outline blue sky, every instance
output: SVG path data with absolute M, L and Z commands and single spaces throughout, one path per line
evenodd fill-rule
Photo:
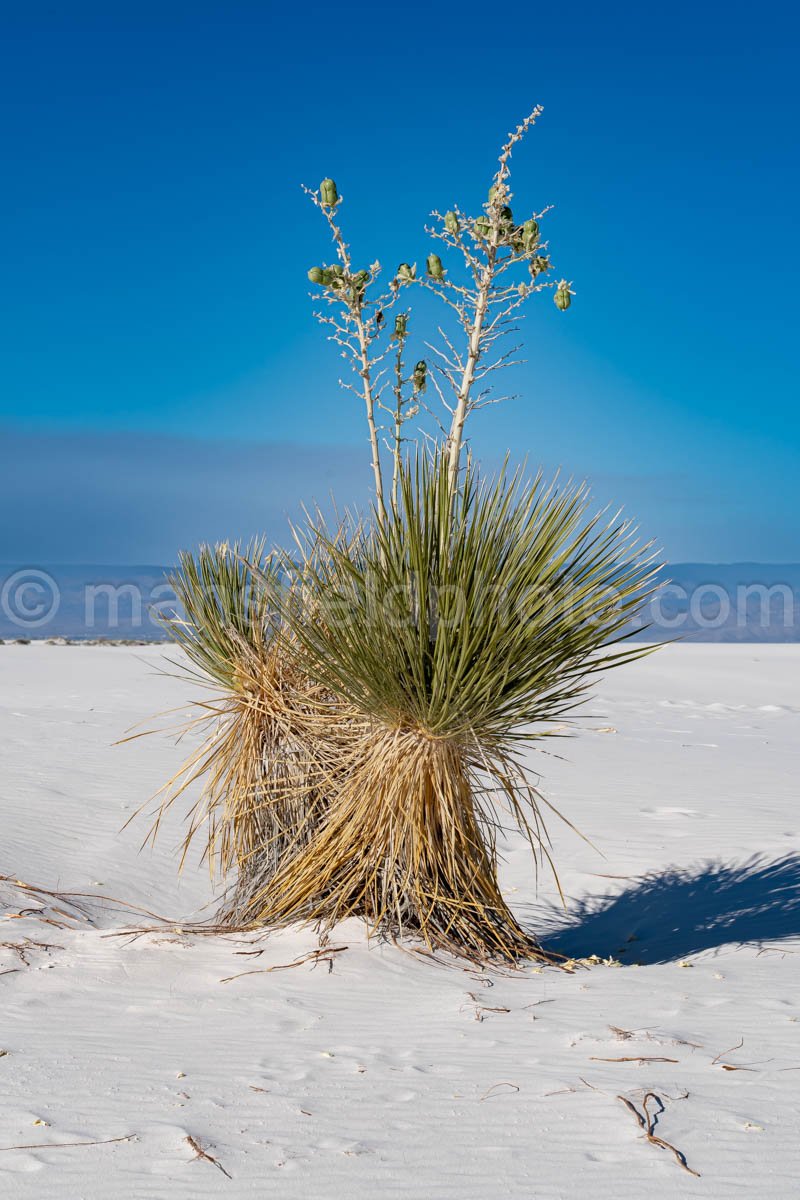
M 360 500 L 369 486 L 361 414 L 335 386 L 340 364 L 311 318 L 306 269 L 326 256 L 326 236 L 299 187 L 333 173 L 347 201 L 343 213 L 357 254 L 389 264 L 426 255 L 423 222 L 431 207 L 478 208 L 504 132 L 538 101 L 546 112 L 515 160 L 514 191 L 524 209 L 556 205 L 546 224 L 558 273 L 573 279 L 577 298 L 565 316 L 547 298 L 532 307 L 524 329 L 528 362 L 507 382 L 522 398 L 487 413 L 473 428 L 477 453 L 491 465 L 510 447 L 513 456 L 591 478 L 600 501 L 621 503 L 674 560 L 800 560 L 796 483 L 800 454 L 796 350 L 798 303 L 797 17 L 788 5 L 574 5 L 559 7 L 395 4 L 143 3 L 33 3 L 1 6 L 0 84 L 5 168 L 0 200 L 0 561 L 170 561 L 181 544 L 266 530 L 276 537 L 303 498 Z

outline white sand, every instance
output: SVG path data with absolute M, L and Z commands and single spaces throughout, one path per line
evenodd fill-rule
M 94 927 L 59 929 L 32 915 L 13 917 L 26 904 L 17 890 L 1 886 L 0 994 L 0 1187 L 4 1196 L 82 1200 L 222 1196 L 298 1198 L 525 1200 L 565 1197 L 789 1197 L 797 1195 L 796 1104 L 800 1082 L 800 951 L 798 767 L 800 647 L 684 646 L 664 650 L 600 684 L 595 727 L 535 758 L 545 792 L 604 853 L 604 859 L 553 820 L 555 851 L 571 907 L 584 921 L 565 933 L 548 877 L 537 895 L 523 848 L 510 844 L 506 879 L 514 899 L 541 929 L 562 926 L 553 943 L 570 954 L 612 956 L 640 965 L 564 972 L 527 969 L 510 978 L 426 963 L 390 946 L 367 946 L 358 922 L 336 931 L 332 971 L 325 963 L 219 982 L 236 973 L 289 962 L 318 944 L 312 930 L 284 933 L 257 943 L 166 934 L 129 941 L 111 936 L 130 919 L 94 901 Z M 159 649 L 0 646 L 0 736 L 3 745 L 1 873 L 51 888 L 108 894 L 177 918 L 188 917 L 212 896 L 203 869 L 174 878 L 178 823 L 169 824 L 155 851 L 137 852 L 145 824 L 119 831 L 124 820 L 177 766 L 184 752 L 163 735 L 113 747 L 129 726 L 190 697 L 190 687 L 158 675 Z M 685 1173 L 669 1150 L 646 1143 L 620 1094 L 637 1106 L 651 1089 L 664 1103 L 656 1133 L 679 1148 L 701 1179 Z M 755 852 L 783 866 L 772 874 L 739 869 Z M 192 1155 L 190 1135 L 233 1177 Z M 113 1144 L 54 1148 L 57 1144 L 127 1137 Z M 28 938 L 51 948 L 22 947 L 27 966 L 13 947 Z M 675 1062 L 597 1061 L 637 1055 Z M 629 877 L 658 872 L 649 890 Z

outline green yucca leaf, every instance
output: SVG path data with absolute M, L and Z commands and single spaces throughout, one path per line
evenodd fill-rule
M 265 552 L 265 539 L 255 539 L 245 546 L 224 544 L 200 547 L 196 554 L 181 552 L 178 569 L 168 578 L 177 596 L 179 612 L 164 621 L 165 626 L 198 670 L 223 687 L 235 689 L 234 675 L 243 645 L 261 646 L 274 635 L 277 625 L 274 593 L 270 583 L 277 580 L 276 569 Z
M 482 480 L 469 464 L 458 495 L 452 503 L 444 458 L 421 455 L 402 472 L 398 512 L 353 532 L 345 550 L 318 520 L 306 530 L 307 543 L 325 551 L 306 555 L 305 585 L 314 595 L 313 615 L 301 605 L 289 617 L 308 671 L 324 685 L 374 718 L 403 727 L 417 725 L 435 736 L 498 740 L 535 736 L 542 731 L 521 729 L 565 714 L 580 702 L 595 673 L 648 652 L 647 646 L 616 647 L 627 637 L 626 626 L 652 588 L 657 569 L 628 522 L 590 514 L 587 488 L 524 481 L 520 473 L 501 472 L 493 482 Z

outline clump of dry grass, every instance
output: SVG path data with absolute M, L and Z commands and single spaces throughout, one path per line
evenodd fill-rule
M 167 623 L 190 660 L 189 676 L 214 693 L 197 703 L 201 713 L 184 729 L 204 727 L 208 735 L 163 789 L 163 801 L 149 836 L 155 837 L 164 812 L 198 780 L 203 784 L 200 797 L 189 812 L 183 857 L 198 836 L 205 837 L 205 855 L 213 874 L 223 879 L 235 878 L 219 918 L 222 923 L 245 924 L 250 896 L 264 888 L 280 863 L 305 847 L 324 807 L 323 777 L 313 738 L 313 715 L 326 692 L 303 672 L 281 626 L 277 576 L 269 560 L 265 561 L 261 541 L 245 547 L 202 547 L 196 557 L 184 555 L 172 582 L 184 615 Z
M 523 782 L 512 762 L 476 763 L 468 746 L 455 739 L 432 737 L 423 729 L 392 727 L 356 719 L 340 723 L 340 714 L 329 718 L 337 728 L 326 731 L 329 748 L 338 741 L 337 769 L 324 817 L 301 852 L 285 860 L 262 890 L 253 894 L 249 912 L 255 924 L 280 924 L 300 920 L 320 922 L 327 927 L 353 914 L 367 919 L 371 932 L 421 936 L 431 949 L 447 948 L 477 960 L 544 956 L 534 938 L 521 929 L 504 900 L 498 884 L 493 807 L 483 802 L 487 769 L 512 804 L 518 804 L 515 786 Z

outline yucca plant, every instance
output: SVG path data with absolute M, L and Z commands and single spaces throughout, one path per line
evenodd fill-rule
M 302 920 L 328 925 L 353 914 L 366 918 L 372 931 L 422 938 L 430 948 L 446 947 L 479 962 L 547 956 L 532 932 L 522 928 L 502 896 L 498 875 L 498 833 L 505 824 L 516 825 L 529 841 L 535 864 L 550 858 L 541 799 L 526 769 L 523 751 L 581 704 L 596 673 L 638 657 L 644 647 L 626 643 L 628 622 L 651 588 L 657 567 L 627 521 L 591 513 L 588 490 L 502 470 L 493 481 L 482 478 L 467 449 L 467 423 L 474 412 L 501 399 L 491 391 L 495 371 L 513 363 L 516 348 L 500 349 L 526 301 L 550 288 L 558 311 L 570 309 L 572 283 L 550 280 L 551 258 L 540 231 L 546 208 L 517 219 L 511 207 L 510 157 L 542 111 L 537 108 L 508 135 L 478 217 L 453 206 L 427 230 L 446 254 L 426 253 L 424 271 L 404 261 L 383 286 L 379 261 L 357 268 L 340 224 L 341 194 L 330 176 L 310 195 L 327 222 L 336 261 L 307 271 L 322 307 L 316 314 L 356 374 L 350 384 L 366 416 L 374 494 L 369 516 L 330 527 L 317 514 L 295 533 L 300 557 L 256 545 L 216 549 L 184 557 L 174 583 L 186 615 L 171 627 L 196 671 L 217 690 L 201 718 L 213 721 L 210 736 L 169 787 L 165 804 L 200 777 L 204 790 L 191 816 L 187 844 L 202 828 L 211 865 L 237 876 L 221 917 L 226 924 L 273 925 Z M 430 290 L 450 311 L 438 348 L 425 341 L 416 352 L 408 297 L 416 286 Z M 422 451 L 407 433 L 410 421 L 428 419 L 432 395 L 449 415 Z
M 315 604 L 292 606 L 288 618 L 299 668 L 332 697 L 320 711 L 320 742 L 329 742 L 326 755 L 339 768 L 331 773 L 325 815 L 300 853 L 286 859 L 252 898 L 252 920 L 269 923 L 306 919 L 331 923 L 353 914 L 366 916 L 374 930 L 421 935 L 431 947 L 447 946 L 478 959 L 543 955 L 534 937 L 520 927 L 499 891 L 496 833 L 506 815 L 524 832 L 537 856 L 548 856 L 540 801 L 519 752 L 580 703 L 594 674 L 642 654 L 642 647 L 625 646 L 624 627 L 652 583 L 652 563 L 628 522 L 589 516 L 586 489 L 524 482 L 520 473 L 483 483 L 469 464 L 453 504 L 445 450 L 433 456 L 423 453 L 401 471 L 398 506 L 358 531 L 344 546 L 317 521 L 305 533 L 313 551 L 305 555 L 302 576 Z

